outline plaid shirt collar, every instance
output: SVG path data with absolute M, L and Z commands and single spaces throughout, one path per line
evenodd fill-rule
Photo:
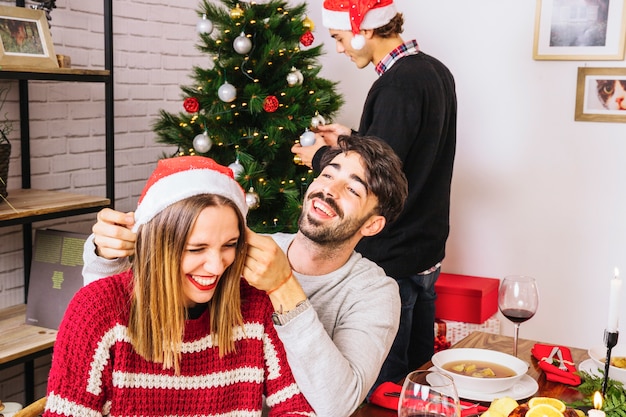
M 388 54 L 376 65 L 375 70 L 379 76 L 383 75 L 387 70 L 391 68 L 393 64 L 403 57 L 416 54 L 420 51 L 416 40 L 411 40 L 406 42 L 399 46 Z

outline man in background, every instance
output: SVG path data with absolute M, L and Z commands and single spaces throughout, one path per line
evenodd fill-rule
M 350 58 L 359 69 L 367 67 L 371 62 L 379 77 L 371 87 L 365 102 L 358 131 L 359 135 L 376 136 L 388 143 L 402 160 L 404 172 L 409 182 L 409 195 L 404 209 L 397 221 L 389 225 L 379 234 L 361 240 L 355 250 L 380 266 L 399 283 L 402 302 L 402 314 L 398 333 L 375 386 L 385 381 L 399 381 L 409 373 L 429 360 L 434 352 L 435 283 L 439 275 L 449 231 L 449 217 L 451 182 L 456 143 L 456 124 L 457 108 L 454 78 L 447 67 L 436 59 L 421 51 L 415 40 L 404 41 L 401 36 L 404 20 L 402 14 L 397 12 L 393 0 L 324 0 L 322 18 L 336 44 L 336 50 Z M 295 145 L 292 149 L 302 162 L 319 171 L 318 161 L 326 150 L 323 145 L 333 145 L 339 135 L 351 133 L 351 129 L 339 124 L 320 125 L 317 130 L 319 138 L 315 145 L 306 147 Z

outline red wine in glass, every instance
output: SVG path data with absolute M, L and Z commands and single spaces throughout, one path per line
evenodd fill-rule
M 517 356 L 518 337 L 520 324 L 532 318 L 536 312 L 538 307 L 538 292 L 536 282 L 534 278 L 526 276 L 507 276 L 501 282 L 498 293 L 498 305 L 501 312 L 507 319 L 514 323 L 514 356 Z
M 533 311 L 521 309 L 512 308 L 502 309 L 501 312 L 506 318 L 514 323 L 522 323 L 528 320 L 533 317 L 535 313 Z

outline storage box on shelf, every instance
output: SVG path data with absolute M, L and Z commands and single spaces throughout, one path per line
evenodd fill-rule
M 435 317 L 439 319 L 468 323 L 482 324 L 497 312 L 497 304 L 499 279 L 445 273 L 441 273 L 435 285 L 437 296 Z

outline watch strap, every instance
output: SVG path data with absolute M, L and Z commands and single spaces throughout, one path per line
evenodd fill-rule
M 283 326 L 313 305 L 309 302 L 308 298 L 298 303 L 294 309 L 283 313 L 274 312 L 272 315 L 272 320 L 275 325 L 279 326 Z

